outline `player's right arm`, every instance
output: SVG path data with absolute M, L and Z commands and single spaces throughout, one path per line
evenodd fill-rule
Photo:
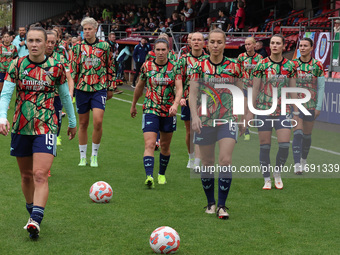
M 141 72 L 139 80 L 134 91 L 133 101 L 131 106 L 130 113 L 132 118 L 136 117 L 137 113 L 136 105 L 137 103 L 139 98 L 143 95 L 143 91 L 146 84 L 147 77 L 146 76 L 146 63 L 148 62 L 145 62 L 142 67 L 141 70 Z
M 186 88 L 183 82 L 184 78 L 184 71 L 185 59 L 182 57 L 180 57 L 178 61 L 176 71 L 176 75 L 178 75 L 178 79 L 177 83 L 179 84 L 180 82 L 182 85 L 182 89 L 183 91 L 182 96 L 180 100 L 180 106 L 186 106 L 186 98 L 184 96 L 184 92 Z
M 12 82 L 10 82 L 6 80 L 4 83 L 4 85 L 1 93 L 0 102 L 0 133 L 3 135 L 7 136 L 9 132 L 10 128 L 10 125 L 7 119 L 7 112 L 14 90 L 16 86 L 16 84 Z
M 199 85 L 198 80 L 200 76 L 200 68 L 199 63 L 201 62 L 197 62 L 194 66 L 193 69 L 192 76 L 191 74 L 189 85 L 190 83 L 189 103 L 190 110 L 192 119 L 192 129 L 199 134 L 201 133 L 202 124 L 200 119 L 198 115 L 197 108 L 198 93 Z

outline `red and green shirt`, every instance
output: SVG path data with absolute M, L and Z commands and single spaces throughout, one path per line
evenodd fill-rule
M 18 57 L 18 53 L 17 50 L 15 46 L 11 44 L 9 46 L 3 45 L 5 44 L 0 44 L 0 73 L 4 73 L 6 72 L 9 65 L 12 60 Z
M 66 72 L 69 72 L 69 64 L 66 58 L 62 55 L 54 51 L 53 51 L 52 55 L 48 56 L 54 58 L 56 60 L 61 63 L 64 67 Z M 57 87 L 56 94 L 58 94 L 58 89 Z
M 252 72 L 255 67 L 257 63 L 263 59 L 262 55 L 256 53 L 252 56 L 251 56 L 247 54 L 249 53 L 245 52 L 241 54 L 240 54 L 237 59 L 240 64 L 241 68 L 242 76 L 242 80 L 244 84 L 244 89 L 247 89 L 248 87 L 252 87 L 252 81 L 253 77 L 252 76 Z
M 146 61 L 143 65 L 141 69 L 141 73 L 140 78 L 142 81 L 146 81 L 146 87 L 147 89 L 143 106 L 143 112 L 157 115 L 161 117 L 169 117 L 169 108 L 173 105 L 175 98 L 175 80 L 178 79 L 176 72 L 176 65 L 173 61 L 169 60 L 165 65 L 159 65 L 154 62 L 156 61 Z
M 296 71 L 295 63 L 285 58 L 280 62 L 275 62 L 270 59 L 270 57 L 267 57 L 259 62 L 256 66 L 253 72 L 253 76 L 261 79 L 262 81 L 259 93 L 257 97 L 256 108 L 260 110 L 267 110 L 272 107 L 273 99 L 273 88 L 277 88 L 277 94 L 278 100 L 277 107 L 271 116 L 279 116 L 281 113 L 281 89 L 284 87 L 289 87 L 290 79 L 295 78 L 297 74 Z M 286 113 L 290 113 L 290 107 L 291 106 L 287 105 Z
M 66 73 L 63 65 L 51 57 L 46 58 L 42 63 L 33 63 L 27 55 L 26 57 L 18 58 L 11 62 L 5 78 L 8 82 L 16 83 L 17 97 L 15 105 L 15 113 L 13 119 L 13 126 L 12 133 L 15 133 L 24 135 L 57 134 L 57 118 L 54 107 L 54 99 L 57 86 L 65 83 L 66 79 Z
M 110 49 L 110 46 L 107 42 L 97 39 L 93 44 L 89 44 L 86 40 L 84 40 L 75 44 L 72 49 L 71 64 L 71 74 L 74 81 L 76 85 L 76 89 L 81 90 L 87 92 L 93 92 L 105 89 L 113 90 L 115 87 L 114 77 L 115 71 L 115 66 L 112 57 L 112 53 Z
M 180 75 L 180 79 L 182 79 L 183 85 L 183 98 L 188 99 L 189 95 L 189 83 L 191 76 L 192 70 L 196 62 L 197 62 L 209 57 L 210 56 L 203 51 L 201 55 L 197 57 L 193 56 L 191 52 L 188 53 L 181 56 L 177 64 L 177 74 Z
M 63 56 L 68 60 L 69 60 L 69 55 L 66 49 L 61 42 L 60 43 L 56 43 L 55 47 L 54 48 L 54 52 L 56 52 Z
M 210 57 L 198 62 L 195 65 L 192 72 L 192 80 L 199 82 L 199 88 L 197 105 L 198 107 L 198 115 L 200 118 L 203 126 L 213 126 L 213 121 L 217 119 L 232 120 L 232 121 L 237 120 L 237 116 L 233 114 L 233 97 L 231 91 L 226 88 L 216 88 L 215 85 L 220 84 L 236 85 L 237 80 L 242 76 L 240 64 L 236 60 L 224 57 L 220 64 L 211 63 Z M 201 94 L 205 94 L 207 98 L 207 115 L 202 115 Z
M 323 66 L 321 62 L 313 58 L 309 61 L 308 62 L 304 62 L 299 58 L 300 59 L 296 59 L 292 60 L 296 63 L 297 71 L 297 76 L 296 83 L 297 87 L 305 88 L 309 90 L 311 94 L 311 99 L 307 102 L 303 104 L 306 109 L 311 110 L 315 110 L 317 103 L 317 77 L 321 77 L 324 76 L 324 71 Z M 306 96 L 303 94 L 299 93 L 298 96 L 299 98 L 303 98 Z

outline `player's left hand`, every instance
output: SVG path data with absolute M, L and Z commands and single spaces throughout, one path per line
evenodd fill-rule
M 69 136 L 69 140 L 72 140 L 75 136 L 77 131 L 77 127 L 72 128 L 68 127 L 67 134 Z
M 135 106 L 131 106 L 130 113 L 132 118 L 135 118 L 137 114 L 137 110 Z
M 6 124 L 0 124 L 0 134 L 3 134 L 1 135 L 7 136 L 10 130 L 10 125 L 8 121 L 9 120 L 6 120 Z
M 107 91 L 107 100 L 110 100 L 113 96 L 113 91 Z

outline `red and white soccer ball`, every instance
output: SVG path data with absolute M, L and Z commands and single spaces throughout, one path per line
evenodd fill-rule
M 173 228 L 167 226 L 163 226 L 158 228 L 153 231 L 150 237 L 150 246 L 153 251 L 158 254 L 172 254 L 176 253 L 180 245 L 180 238 L 178 234 Z
M 90 198 L 93 202 L 100 203 L 108 203 L 112 197 L 113 193 L 111 186 L 107 183 L 103 181 L 98 181 L 91 186 L 89 193 Z

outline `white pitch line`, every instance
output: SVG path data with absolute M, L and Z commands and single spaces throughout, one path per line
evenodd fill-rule
M 331 151 L 333 150 L 328 150 L 323 148 L 312 146 L 310 147 L 313 148 L 313 149 L 325 152 L 336 155 L 339 155 L 340 157 L 340 153 L 339 152 Z M 113 97 L 113 99 L 124 102 L 128 103 L 132 103 L 132 101 L 127 100 L 115 97 Z M 257 134 L 258 134 L 258 132 L 250 131 L 250 133 Z M 142 106 L 144 104 L 137 103 L 138 106 Z M 273 136 L 272 137 L 272 138 L 277 139 L 277 137 Z M 176 114 L 180 116 L 182 114 L 178 114 L 178 113 Z M 292 141 L 289 142 L 292 143 Z

